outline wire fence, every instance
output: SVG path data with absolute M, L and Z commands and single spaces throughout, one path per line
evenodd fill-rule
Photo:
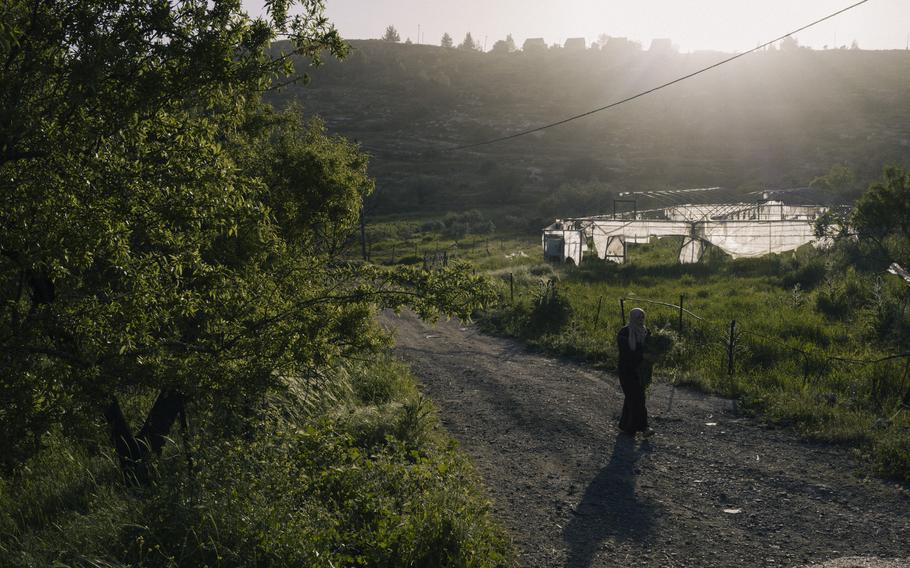
M 478 238 L 467 238 L 463 240 L 456 240 L 450 243 L 444 242 L 420 243 L 396 242 L 377 244 L 368 241 L 364 248 L 364 259 L 374 262 L 393 264 L 420 264 L 426 270 L 437 269 L 447 267 L 449 262 L 457 258 L 474 258 L 478 256 L 489 256 L 498 251 L 505 250 L 504 240 L 500 239 Z
M 682 373 L 703 371 L 722 378 L 750 378 L 771 381 L 783 374 L 801 378 L 803 387 L 829 387 L 831 393 L 844 392 L 863 396 L 880 406 L 896 402 L 900 410 L 910 408 L 910 350 L 873 357 L 850 357 L 833 351 L 830 339 L 821 336 L 815 344 L 811 338 L 774 336 L 749 328 L 749 324 L 737 319 L 723 320 L 710 319 L 687 309 L 684 294 L 678 304 L 646 298 L 622 296 L 619 300 L 621 323 L 626 323 L 626 304 L 630 302 L 657 307 L 649 319 L 665 329 L 670 329 L 680 336 L 680 342 L 684 346 L 669 363 Z M 595 325 L 601 311 L 599 307 L 594 313 Z

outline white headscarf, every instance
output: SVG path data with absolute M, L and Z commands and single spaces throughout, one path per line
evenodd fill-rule
M 630 311 L 629 318 L 629 322 L 628 326 L 629 332 L 628 337 L 630 349 L 634 351 L 639 346 L 643 345 L 647 334 L 647 329 L 645 326 L 645 312 L 639 308 L 634 308 Z

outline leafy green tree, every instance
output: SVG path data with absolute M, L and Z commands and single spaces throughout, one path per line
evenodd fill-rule
M 825 175 L 817 177 L 810 182 L 810 187 L 824 190 L 828 194 L 828 198 L 836 202 L 849 202 L 854 200 L 860 195 L 861 191 L 854 172 L 846 165 L 839 164 L 833 166 Z
M 910 266 L 910 173 L 903 169 L 895 166 L 886 168 L 882 179 L 872 184 L 866 192 L 856 201 L 854 209 L 850 217 L 850 223 L 860 242 L 867 241 L 873 244 L 886 262 L 897 261 L 905 267 Z
M 382 38 L 383 41 L 393 42 L 396 43 L 401 41 L 400 36 L 398 32 L 394 26 L 388 25 L 386 29 Z
M 440 45 L 445 48 L 449 48 L 453 47 L 453 39 L 447 32 L 443 34 L 441 40 Z
M 319 122 L 301 123 L 294 113 L 275 113 L 259 101 L 262 93 L 290 77 L 299 55 L 317 63 L 320 51 L 343 57 L 347 47 L 324 15 L 321 0 L 302 0 L 297 16 L 289 17 L 289 2 L 268 2 L 270 20 L 249 19 L 234 0 L 104 2 L 74 0 L 65 7 L 22 0 L 4 3 L 0 45 L 0 237 L 0 426 L 6 434 L 0 444 L 0 465 L 10 468 L 40 445 L 43 433 L 60 425 L 75 434 L 105 418 L 124 471 L 138 483 L 147 480 L 149 455 L 160 450 L 174 421 L 187 418 L 185 401 L 229 413 L 246 407 L 289 377 L 321 372 L 343 357 L 383 344 L 371 323 L 374 308 L 409 305 L 428 318 L 441 311 L 466 315 L 490 294 L 486 283 L 462 267 L 439 273 L 383 268 L 344 260 L 344 249 L 357 225 L 362 200 L 373 190 L 365 156 L 350 142 L 328 136 Z M 121 411 L 121 398 L 143 392 L 158 396 L 141 428 L 134 432 Z

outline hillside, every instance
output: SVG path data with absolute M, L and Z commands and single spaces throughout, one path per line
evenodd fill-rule
M 550 50 L 539 53 L 496 54 L 367 40 L 351 42 L 352 53 L 345 61 L 329 61 L 315 72 L 312 84 L 287 87 L 271 96 L 279 106 L 298 100 L 305 114 L 322 116 L 331 131 L 357 140 L 373 155 L 372 172 L 378 182 L 377 206 L 386 210 L 457 209 L 537 202 L 565 181 L 599 179 L 617 191 L 714 185 L 741 190 L 805 185 L 837 163 L 848 164 L 862 183 L 877 177 L 886 163 L 910 164 L 910 51 L 813 50 L 759 52 L 604 113 L 524 138 L 465 151 L 450 152 L 445 149 L 520 131 L 611 103 L 723 59 L 729 54 L 703 52 L 694 54 Z

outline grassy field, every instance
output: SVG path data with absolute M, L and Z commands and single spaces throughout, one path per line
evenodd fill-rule
M 590 253 L 579 268 L 544 263 L 536 237 L 519 233 L 469 235 L 456 241 L 425 222 L 425 230 L 411 233 L 406 240 L 391 238 L 374 243 L 374 257 L 392 263 L 391 250 L 419 249 L 394 258 L 398 262 L 437 262 L 445 253 L 469 260 L 499 283 L 501 303 L 478 316 L 487 331 L 519 338 L 535 348 L 587 361 L 605 369 L 615 368 L 615 334 L 622 324 L 621 308 L 643 307 L 652 328 L 672 337 L 675 346 L 655 371 L 661 379 L 740 399 L 742 406 L 766 419 L 794 427 L 809 439 L 847 444 L 866 457 L 877 475 L 910 481 L 910 360 L 905 357 L 876 361 L 906 350 L 903 340 L 910 335 L 910 311 L 904 283 L 897 277 L 838 269 L 832 257 L 808 247 L 789 254 L 734 260 L 712 248 L 700 265 L 677 265 L 678 240 L 669 238 L 630 248 L 630 263 L 620 266 L 600 261 Z
M 127 488 L 105 440 L 75 446 L 59 434 L 52 434 L 45 450 L 8 478 L 0 478 L 0 566 L 156 567 L 161 566 L 507 566 L 513 564 L 509 540 L 493 519 L 475 472 L 440 428 L 432 403 L 421 397 L 406 367 L 384 358 L 340 368 L 321 384 L 292 383 L 288 392 L 277 396 L 239 429 L 221 415 L 198 420 L 187 439 L 177 434 L 158 463 L 156 484 L 142 489 Z M 139 396 L 131 403 L 138 408 L 144 400 Z

